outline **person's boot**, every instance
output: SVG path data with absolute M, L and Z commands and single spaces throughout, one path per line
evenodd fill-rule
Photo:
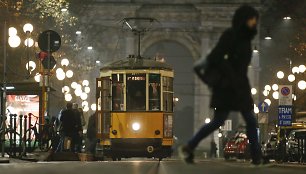
M 185 163 L 190 164 L 194 164 L 194 155 L 192 150 L 186 145 L 184 146 L 180 146 L 178 149 L 179 156 Z

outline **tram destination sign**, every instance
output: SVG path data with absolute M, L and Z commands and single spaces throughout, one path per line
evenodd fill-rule
M 278 111 L 278 125 L 281 126 L 291 126 L 292 124 L 292 116 L 293 110 L 292 106 L 288 106 L 282 105 L 284 106 L 279 106 Z

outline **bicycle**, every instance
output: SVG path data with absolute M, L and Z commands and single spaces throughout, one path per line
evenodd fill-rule
M 7 118 L 5 115 L 3 120 L 4 122 L 4 124 L 2 124 L 2 119 L 0 122 L 1 123 L 0 130 L 1 139 L 2 143 L 0 144 L 1 146 L 4 145 L 4 152 L 10 156 L 11 157 L 16 157 L 17 151 L 21 146 L 20 135 L 16 130 L 16 125 L 13 129 L 12 121 L 10 125 L 7 125 L 6 122 Z M 10 117 L 15 117 L 16 119 L 17 115 L 15 114 L 10 114 Z M 6 140 L 9 140 L 9 145 L 7 148 L 6 144 Z M 21 154 L 20 150 L 19 152 L 19 156 Z M 17 141 L 19 138 L 19 144 Z M 17 148 L 17 144 L 19 145 Z M 17 122 L 13 123 L 16 124 L 16 123 Z M 2 147 L 1 148 L 2 150 Z
M 39 117 L 32 114 L 33 113 L 28 113 L 29 117 L 33 117 L 36 118 L 34 125 L 31 124 L 29 129 L 26 130 L 25 135 L 28 136 L 23 138 L 24 141 L 27 142 L 28 146 L 26 149 L 30 152 L 32 152 L 38 148 L 42 151 L 45 152 L 49 151 L 51 148 L 53 138 L 55 135 L 54 129 L 53 125 L 49 123 L 44 125 L 45 124 L 40 124 L 38 123 Z M 38 126 L 40 129 L 40 133 L 39 130 L 37 128 Z M 33 144 L 32 141 L 32 140 L 34 140 Z

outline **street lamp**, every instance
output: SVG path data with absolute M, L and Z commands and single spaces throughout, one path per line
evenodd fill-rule
M 302 80 L 298 82 L 298 88 L 302 90 L 305 90 L 306 88 L 306 82 L 303 80 Z
M 23 27 L 23 31 L 26 33 L 31 33 L 33 30 L 33 25 L 29 23 L 26 23 Z
M 67 101 L 71 101 L 72 99 L 72 95 L 68 93 L 69 94 L 65 94 L 65 100 Z
M 264 96 L 268 96 L 269 95 L 269 91 L 265 90 L 264 89 L 263 94 Z
M 278 90 L 279 86 L 277 84 L 273 84 L 272 87 L 273 90 L 276 91 Z
M 90 93 L 90 87 L 85 87 L 84 91 L 86 92 L 84 93 L 88 93 L 86 94 Z
M 61 65 L 64 66 L 68 66 L 69 64 L 69 60 L 65 58 L 61 60 Z
M 292 72 L 293 74 L 301 72 L 299 71 L 299 67 L 296 66 L 292 68 Z
M 291 82 L 295 81 L 295 76 L 293 74 L 289 74 L 291 75 L 288 75 L 288 79 L 290 83 Z
M 284 78 L 284 72 L 280 71 L 278 71 L 277 74 L 277 78 L 282 79 Z
M 83 80 L 82 85 L 84 86 L 88 86 L 89 85 L 89 81 L 87 80 Z
M 8 42 L 10 46 L 10 47 L 15 48 L 16 48 L 20 45 L 21 41 L 20 37 L 16 35 L 12 36 L 10 36 L 8 40 Z
M 72 78 L 73 76 L 73 71 L 72 70 L 68 70 L 66 73 L 67 78 Z
M 88 94 L 84 92 L 85 93 L 82 93 L 80 97 L 81 97 L 82 100 L 86 100 L 88 98 Z
M 299 68 L 299 72 L 301 73 L 304 73 L 306 70 L 306 66 L 305 65 L 301 65 L 297 68 Z
M 30 61 L 26 64 L 26 68 L 30 73 L 35 70 L 36 66 L 36 63 L 34 61 Z
M 205 121 L 206 125 L 207 124 L 211 122 L 211 119 L 210 118 L 206 118 Z
M 271 100 L 269 99 L 265 99 L 264 102 L 265 102 L 269 105 L 271 105 Z
M 96 111 L 96 104 L 92 104 L 91 107 L 92 111 Z
M 279 93 L 280 92 L 277 91 L 273 92 L 272 97 L 277 100 L 278 98 L 279 100 Z
M 40 82 L 41 74 L 37 73 L 36 74 L 34 77 L 34 79 L 36 82 Z
M 17 29 L 13 27 L 10 27 L 8 30 L 9 36 L 16 36 L 17 34 Z
M 251 90 L 251 94 L 254 95 L 258 94 L 257 93 L 257 92 L 256 88 L 252 88 Z
M 271 86 L 270 85 L 267 85 L 263 88 L 267 91 L 270 91 L 271 90 Z

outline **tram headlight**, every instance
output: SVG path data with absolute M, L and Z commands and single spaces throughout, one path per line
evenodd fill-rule
M 132 129 L 135 131 L 139 131 L 141 126 L 140 125 L 138 122 L 136 122 L 132 124 Z

